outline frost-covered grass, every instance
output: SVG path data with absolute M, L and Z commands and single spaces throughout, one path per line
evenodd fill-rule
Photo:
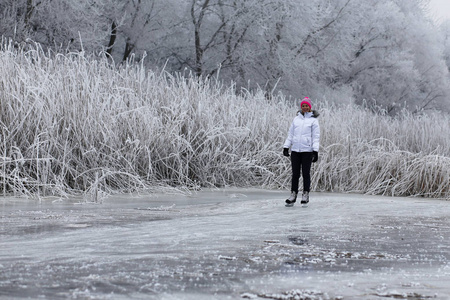
M 325 107 L 321 118 L 322 132 L 322 140 L 321 161 L 315 168 L 313 181 L 315 189 L 333 191 L 347 191 L 398 196 L 422 195 L 429 197 L 437 197 L 450 198 L 450 116 L 437 113 L 432 113 L 421 115 L 412 115 L 406 112 L 395 118 L 374 114 L 356 107 Z
M 279 95 L 268 100 L 262 92 L 237 94 L 233 87 L 226 87 L 215 81 L 170 75 L 164 72 L 147 71 L 139 64 L 129 64 L 119 68 L 112 67 L 107 59 L 90 58 L 82 53 L 58 54 L 43 53 L 38 47 L 27 51 L 4 44 L 0 51 L 0 102 L 1 106 L 0 167 L 0 191 L 4 194 L 27 195 L 61 195 L 85 193 L 96 198 L 101 193 L 139 191 L 164 186 L 195 189 L 203 187 L 230 186 L 262 186 L 274 188 L 289 188 L 290 180 L 289 160 L 282 156 L 282 146 L 290 123 L 296 112 L 295 105 Z M 322 142 L 319 162 L 314 165 L 313 190 L 346 191 L 393 195 L 423 195 L 431 197 L 449 197 L 450 147 L 449 135 L 450 117 L 439 114 L 416 116 L 406 114 L 397 118 L 377 115 L 352 106 L 341 107 L 321 103 Z

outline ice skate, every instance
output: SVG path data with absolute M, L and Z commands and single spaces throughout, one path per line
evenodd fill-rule
M 301 203 L 302 207 L 307 207 L 309 202 L 309 192 L 303 192 L 302 194 L 302 198 Z
M 291 194 L 289 198 L 285 201 L 286 203 L 286 207 L 292 207 L 296 201 L 297 195 L 297 193 L 295 192 L 291 192 Z

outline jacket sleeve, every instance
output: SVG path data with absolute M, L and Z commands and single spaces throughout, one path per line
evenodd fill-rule
M 290 128 L 288 132 L 288 136 L 284 143 L 283 149 L 284 148 L 290 148 L 292 144 L 294 132 L 294 122 L 292 122 Z
M 315 122 L 313 122 L 312 127 L 312 145 L 313 151 L 319 151 L 320 143 L 320 129 L 319 122 L 316 118 Z

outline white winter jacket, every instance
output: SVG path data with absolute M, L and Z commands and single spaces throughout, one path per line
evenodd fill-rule
M 294 119 L 290 127 L 287 138 L 284 144 L 284 148 L 291 148 L 291 151 L 300 152 L 306 152 L 319 151 L 320 129 L 319 123 L 317 118 L 320 114 L 316 111 L 312 111 L 304 114 L 304 116 L 300 111 Z

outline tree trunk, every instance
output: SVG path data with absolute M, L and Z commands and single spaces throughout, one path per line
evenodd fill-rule
M 25 19 L 25 23 L 28 27 L 29 23 L 30 19 L 31 19 L 34 8 L 33 4 L 33 0 L 27 0 L 26 9 Z
M 114 46 L 117 35 L 117 26 L 114 20 L 111 26 L 111 31 L 109 43 L 106 52 L 110 55 L 111 55 L 113 46 Z
M 199 76 L 202 74 L 202 65 L 203 49 L 201 48 L 200 35 L 199 31 L 196 27 L 194 32 L 195 38 L 195 51 L 196 55 L 195 66 L 195 73 L 198 77 Z
M 195 62 L 194 71 L 197 76 L 201 76 L 203 71 L 202 66 L 203 54 L 204 50 L 201 45 L 200 29 L 205 12 L 210 0 L 205 0 L 201 7 L 200 12 L 197 19 L 195 13 L 195 8 L 196 0 L 193 0 L 191 8 L 191 13 L 192 21 L 194 25 L 194 32 L 195 54 Z
M 125 46 L 125 49 L 122 61 L 126 61 L 130 55 L 135 46 L 131 43 L 129 39 L 128 38 Z

